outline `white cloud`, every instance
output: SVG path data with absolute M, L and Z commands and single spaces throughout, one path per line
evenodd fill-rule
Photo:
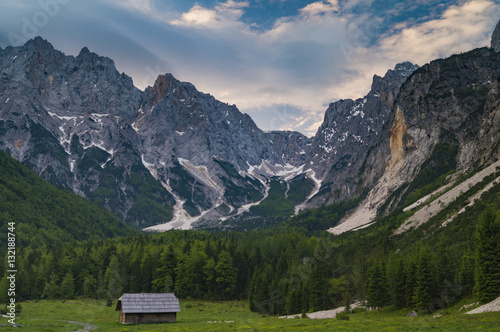
M 435 59 L 470 50 L 478 47 L 489 46 L 491 33 L 500 15 L 500 4 L 487 0 L 473 0 L 462 4 L 449 7 L 440 17 L 414 26 L 404 26 L 400 25 L 394 34 L 382 37 L 377 45 L 369 47 L 364 47 L 363 42 L 354 42 L 343 45 L 347 50 L 347 55 L 349 59 L 349 68 L 358 74 L 352 75 L 351 80 L 332 87 L 332 93 L 339 99 L 341 95 L 352 98 L 361 96 L 362 91 L 367 91 L 373 73 L 383 75 L 388 68 L 392 68 L 397 63 L 404 61 L 410 61 L 416 64 L 423 65 Z
M 327 104 L 333 100 L 363 97 L 368 91 L 374 74 L 382 75 L 397 63 L 408 60 L 421 65 L 438 57 L 446 56 L 487 44 L 487 38 L 498 16 L 499 5 L 487 0 L 475 0 L 449 8 L 439 18 L 410 27 L 400 25 L 392 31 L 393 35 L 382 36 L 378 44 L 369 46 L 366 40 L 369 36 L 358 35 L 353 37 L 353 32 L 370 30 L 370 25 L 380 23 L 365 20 L 361 17 L 340 16 L 337 0 L 314 2 L 302 8 L 297 16 L 278 19 L 270 30 L 262 32 L 251 31 L 250 27 L 239 21 L 244 9 L 248 4 L 230 1 L 211 8 L 205 8 L 197 5 L 173 23 L 184 28 L 203 28 L 203 33 L 231 26 L 220 35 L 221 40 L 217 40 L 217 35 L 212 36 L 214 44 L 221 43 L 228 48 L 234 62 L 232 68 L 212 67 L 206 64 L 190 66 L 191 70 L 179 71 L 183 78 L 194 82 L 200 90 L 209 92 L 221 100 L 235 104 L 242 110 L 254 116 L 258 125 L 267 129 L 298 129 L 307 134 L 314 134 L 320 124 Z M 291 105 L 294 110 L 300 109 L 301 113 L 282 114 L 276 122 L 276 115 L 284 112 L 280 105 Z
M 475 47 L 488 45 L 490 37 L 489 33 L 495 25 L 500 13 L 500 5 L 488 0 L 474 0 L 459 6 L 453 6 L 446 10 L 441 18 L 429 21 L 416 26 L 403 29 L 399 34 L 387 37 L 381 42 L 380 51 L 394 59 L 406 57 L 416 62 L 424 63 L 434 58 L 447 56 L 471 49 Z
M 297 129 L 306 134 L 314 134 L 330 102 L 339 99 L 363 97 L 368 91 L 374 74 L 382 75 L 397 63 L 408 60 L 421 65 L 434 59 L 489 44 L 489 37 L 500 15 L 500 4 L 491 0 L 473 0 L 450 7 L 439 16 L 418 24 L 411 21 L 390 23 L 406 7 L 399 1 L 394 11 L 381 18 L 377 18 L 366 12 L 362 14 L 345 13 L 346 3 L 339 8 L 337 1 L 315 1 L 301 9 L 295 16 L 278 18 L 269 30 L 254 29 L 240 19 L 250 2 L 227 0 L 210 7 L 197 4 L 184 13 L 162 12 L 154 6 L 155 0 L 106 0 L 113 5 L 127 9 L 134 17 L 143 20 L 143 27 L 131 27 L 127 20 L 112 22 L 123 29 L 123 34 L 151 53 L 165 61 L 158 66 L 164 71 L 171 71 L 178 79 L 192 82 L 199 90 L 214 95 L 217 99 L 236 105 L 254 118 L 259 126 L 265 129 Z M 383 36 L 373 35 L 380 25 L 380 20 L 390 27 Z M 158 67 L 155 59 L 153 63 L 139 63 L 134 73 L 140 73 L 142 66 Z M 141 70 L 146 73 L 150 85 L 154 82 L 154 74 Z M 145 83 L 144 77 L 136 74 L 133 81 Z M 356 0 L 354 5 L 369 3 L 372 0 Z
M 221 3 L 210 9 L 197 4 L 191 8 L 188 12 L 182 14 L 180 18 L 169 21 L 173 25 L 185 27 L 220 29 L 229 28 L 227 27 L 236 25 L 240 27 L 244 27 L 244 25 L 238 22 L 240 18 L 244 13 L 242 8 L 248 7 L 248 1 L 236 2 L 233 0 L 229 0 L 224 3 Z
M 323 14 L 327 14 L 337 12 L 339 11 L 339 7 L 338 2 L 337 0 L 329 0 L 325 3 L 324 1 L 320 1 L 312 3 L 301 9 L 300 12 L 301 15 L 309 17 Z

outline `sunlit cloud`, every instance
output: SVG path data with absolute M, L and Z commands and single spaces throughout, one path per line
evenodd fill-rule
M 249 5 L 247 1 L 238 2 L 231 0 L 220 4 L 212 8 L 207 8 L 197 4 L 192 7 L 190 11 L 183 13 L 179 19 L 170 20 L 170 24 L 177 26 L 200 28 L 221 29 L 236 25 L 244 29 L 244 25 L 238 22 L 238 21 L 244 13 L 243 8 Z
M 318 15 L 323 14 L 328 14 L 338 12 L 340 7 L 337 0 L 330 0 L 325 2 L 321 1 L 311 3 L 306 6 L 300 10 L 300 14 L 303 16 L 309 17 Z
M 436 9 L 414 18 L 409 13 L 417 9 L 426 10 L 427 2 L 409 0 L 384 3 L 368 0 L 336 1 L 307 1 L 295 13 L 284 15 L 275 14 L 272 25 L 256 29 L 251 19 L 245 16 L 256 2 L 228 0 L 215 3 L 211 1 L 185 2 L 176 7 L 171 5 L 181 1 L 174 0 L 167 6 L 156 0 L 89 0 L 85 2 L 73 2 L 61 9 L 61 15 L 54 17 L 46 27 L 40 28 L 40 34 L 64 51 L 75 55 L 82 46 L 88 46 L 93 52 L 112 57 L 120 70 L 133 76 L 135 84 L 142 89 L 153 84 L 157 74 L 171 72 L 180 80 L 192 82 L 199 90 L 213 95 L 220 100 L 237 106 L 241 111 L 249 113 L 262 129 L 295 129 L 312 136 L 320 124 L 329 103 L 339 99 L 363 97 L 368 91 L 374 74 L 383 75 L 399 62 L 408 61 L 422 65 L 434 59 L 488 45 L 490 35 L 500 15 L 500 4 L 492 0 L 432 2 Z M 20 25 L 22 16 L 31 17 L 39 8 L 27 0 L 11 1 L 7 0 L 1 5 L 16 5 L 16 17 L 0 10 L 0 33 L 11 31 L 13 22 Z M 286 2 L 274 2 L 286 7 Z

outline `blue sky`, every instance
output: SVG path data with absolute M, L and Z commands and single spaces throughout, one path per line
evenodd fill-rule
M 135 85 L 142 89 L 153 84 L 158 74 L 169 72 L 181 80 L 191 82 L 201 91 L 212 94 L 219 100 L 237 105 L 240 110 L 250 114 L 262 130 L 289 129 L 313 135 L 322 121 L 324 113 L 330 102 L 340 99 L 361 97 L 368 92 L 374 74 L 381 75 L 403 60 L 422 65 L 434 59 L 488 45 L 491 33 L 500 16 L 499 0 L 464 0 L 448 1 L 426 0 L 383 1 L 369 0 L 331 0 L 317 1 L 295 0 L 199 0 L 1 0 L 0 5 L 0 47 L 20 44 L 39 34 L 67 54 L 76 55 L 84 45 L 94 52 L 114 59 L 118 69 L 133 77 Z

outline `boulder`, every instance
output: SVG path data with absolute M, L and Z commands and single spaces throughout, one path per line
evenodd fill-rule
M 408 317 L 418 317 L 418 316 L 417 312 L 412 310 L 407 316 Z

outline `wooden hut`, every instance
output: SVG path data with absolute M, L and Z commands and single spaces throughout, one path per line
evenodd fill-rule
M 122 295 L 118 300 L 116 311 L 120 311 L 119 320 L 121 324 L 140 324 L 157 323 L 176 322 L 176 314 L 181 311 L 179 301 L 176 296 L 172 293 L 142 294 L 132 294 L 128 293 Z

